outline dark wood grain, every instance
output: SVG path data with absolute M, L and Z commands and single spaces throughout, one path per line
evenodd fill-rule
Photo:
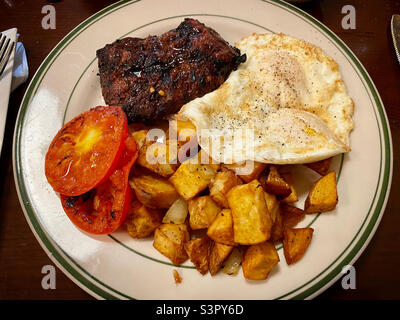
M 343 290 L 339 281 L 319 296 L 318 299 L 400 299 L 400 246 L 400 180 L 396 170 L 400 160 L 396 152 L 400 147 L 400 69 L 393 50 L 389 24 L 392 13 L 400 13 L 400 1 L 390 0 L 336 0 L 320 0 L 298 6 L 321 21 L 337 34 L 353 51 L 367 69 L 379 91 L 387 112 L 392 132 L 394 149 L 394 173 L 391 193 L 385 214 L 377 231 L 368 247 L 355 264 L 357 275 L 357 290 Z M 18 200 L 13 177 L 12 160 L 12 144 L 14 125 L 20 103 L 27 87 L 27 83 L 11 94 L 3 147 L 0 162 L 0 299 L 93 299 L 57 269 L 57 290 L 45 290 L 41 289 L 42 267 L 47 264 L 53 264 L 37 242 L 26 221 Z M 53 47 L 74 27 L 89 16 L 113 2 L 105 0 L 88 1 L 80 0 L 59 1 L 54 3 L 57 13 L 57 29 L 44 31 L 41 27 L 41 8 L 47 1 L 31 0 L 0 0 L 0 30 L 17 26 L 27 52 L 31 79 L 40 64 Z M 353 30 L 343 30 L 341 26 L 341 8 L 349 3 L 355 6 L 357 17 L 357 28 Z

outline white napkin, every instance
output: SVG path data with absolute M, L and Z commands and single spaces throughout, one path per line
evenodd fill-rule
M 16 88 L 27 80 L 28 76 L 28 67 L 25 50 L 22 43 L 17 43 L 18 39 L 17 30 L 16 28 L 12 28 L 7 30 L 1 33 L 6 35 L 13 41 L 17 44 L 11 54 L 8 62 L 6 65 L 3 73 L 0 77 L 0 156 L 2 147 L 8 107 L 10 93 Z
M 28 78 L 29 74 L 29 70 L 27 60 L 25 49 L 22 43 L 18 41 L 16 48 L 14 62 L 12 78 L 11 91 L 12 92 L 19 86 L 25 82 Z M 18 34 L 17 37 L 19 36 Z

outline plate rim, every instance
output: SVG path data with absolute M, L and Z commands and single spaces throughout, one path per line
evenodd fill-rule
M 21 103 L 14 132 L 13 149 L 13 167 L 15 183 L 20 203 L 29 225 L 37 240 L 53 262 L 77 285 L 96 298 L 105 299 L 132 298 L 108 286 L 97 279 L 92 279 L 101 284 L 102 288 L 87 278 L 66 260 L 71 258 L 56 244 L 42 227 L 37 219 L 32 219 L 28 212 L 32 213 L 33 217 L 37 218 L 34 210 L 30 205 L 23 178 L 22 168 L 18 159 L 21 155 L 19 151 L 20 146 L 23 120 L 35 89 L 38 82 L 45 71 L 48 64 L 56 59 L 69 40 L 73 40 L 78 31 L 82 32 L 93 23 L 102 18 L 105 14 L 109 14 L 126 6 L 141 1 L 139 0 L 122 0 L 97 12 L 82 22 L 65 36 L 51 51 L 39 67 L 32 79 L 26 91 Z M 371 240 L 377 228 L 384 213 L 391 187 L 393 164 L 392 139 L 389 124 L 384 106 L 377 90 L 367 71 L 346 44 L 328 28 L 320 22 L 299 8 L 279 0 L 261 0 L 261 1 L 287 8 L 293 14 L 300 14 L 313 25 L 322 30 L 334 44 L 338 44 L 340 48 L 344 50 L 344 55 L 351 59 L 356 68 L 361 74 L 364 86 L 366 84 L 374 99 L 378 113 L 377 117 L 381 122 L 381 127 L 378 134 L 383 134 L 379 141 L 383 144 L 384 153 L 383 176 L 377 183 L 379 194 L 371 206 L 375 208 L 370 220 L 363 233 L 354 246 L 345 256 L 336 267 L 311 287 L 290 298 L 293 299 L 309 299 L 315 297 L 335 282 L 342 274 L 336 270 L 344 264 L 353 264 L 363 252 Z M 75 265 L 92 278 L 94 278 L 78 265 Z M 341 259 L 343 254 L 348 248 L 336 259 Z M 292 294 L 290 292 L 279 298 Z M 335 260 L 328 268 L 335 264 Z M 349 245 L 353 244 L 354 238 Z M 63 255 L 69 257 L 64 259 Z

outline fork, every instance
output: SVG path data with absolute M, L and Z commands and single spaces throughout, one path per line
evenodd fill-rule
M 1 76 L 10 57 L 12 50 L 14 46 L 14 41 L 11 41 L 11 39 L 1 33 L 0 34 L 0 76 Z

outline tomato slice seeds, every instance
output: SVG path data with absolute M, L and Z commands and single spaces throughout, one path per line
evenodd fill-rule
M 45 173 L 48 181 L 55 191 L 67 196 L 76 196 L 84 194 L 88 192 L 106 180 L 114 170 L 125 147 L 124 142 L 128 134 L 128 129 L 127 118 L 121 107 L 115 106 L 98 106 L 87 111 L 74 118 L 63 126 L 59 131 L 51 143 L 45 158 Z
M 79 196 L 69 196 L 61 195 L 61 200 L 64 210 L 69 218 L 76 226 L 85 231 L 94 234 L 109 234 L 116 230 L 124 221 L 130 205 L 132 197 L 132 192 L 128 182 L 130 170 L 138 155 L 137 145 L 133 137 L 129 136 L 124 142 L 124 150 L 115 169 L 108 178 L 108 179 L 95 188 L 84 194 Z

